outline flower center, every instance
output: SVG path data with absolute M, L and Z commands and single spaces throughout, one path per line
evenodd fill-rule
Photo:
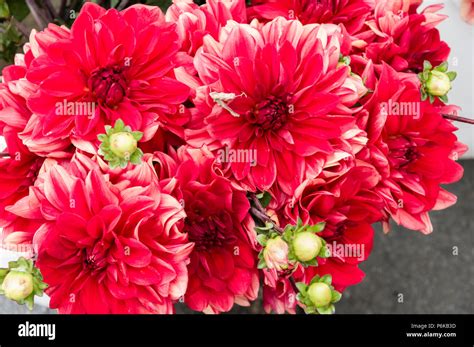
M 290 108 L 289 103 L 290 97 L 289 95 L 282 98 L 279 98 L 272 96 L 263 101 L 258 104 L 251 110 L 246 113 L 246 117 L 249 122 L 255 125 L 257 129 L 256 132 L 259 137 L 269 130 L 277 131 L 282 128 L 287 123 L 290 113 Z
M 103 269 L 107 265 L 106 258 L 106 247 L 104 242 L 99 242 L 92 248 L 88 248 L 84 249 L 84 262 L 85 268 L 89 269 L 92 273 L 96 273 Z
M 126 94 L 127 84 L 125 77 L 123 75 L 123 68 L 119 66 L 112 66 L 110 67 L 100 68 L 93 72 L 88 81 L 88 86 L 92 94 L 96 99 L 98 103 L 104 104 L 110 107 L 113 107 L 119 104 L 123 99 Z
M 209 251 L 215 248 L 221 248 L 226 245 L 233 242 L 236 237 L 229 233 L 231 232 L 233 227 L 231 217 L 227 214 L 216 217 L 198 218 L 198 220 L 191 220 L 187 219 L 185 229 L 188 232 L 189 240 L 195 243 L 195 249 L 198 251 Z
M 389 140 L 388 145 L 390 149 L 390 153 L 389 155 L 390 161 L 393 167 L 398 168 L 402 168 L 408 165 L 415 160 L 421 157 L 421 155 L 418 149 L 418 145 L 413 141 L 405 137 L 398 137 Z

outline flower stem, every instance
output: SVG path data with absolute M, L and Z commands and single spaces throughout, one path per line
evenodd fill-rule
M 444 118 L 460 122 L 468 124 L 474 124 L 474 119 L 467 118 L 454 115 L 450 114 L 443 114 L 443 116 Z
M 296 285 L 296 283 L 295 279 L 291 276 L 289 276 L 288 279 L 295 293 L 298 293 L 299 291 Z
M 249 193 L 249 197 L 253 205 L 250 210 L 250 212 L 254 218 L 255 219 L 259 221 L 263 224 L 270 223 L 272 223 L 274 227 L 272 228 L 276 231 L 281 234 L 283 233 L 283 229 L 277 225 L 275 221 L 268 216 L 265 209 L 261 204 L 255 193 Z

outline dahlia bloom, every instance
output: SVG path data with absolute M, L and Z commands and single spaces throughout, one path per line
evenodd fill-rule
M 21 201 L 9 210 L 23 217 L 43 221 L 34 238 L 39 245 L 37 265 L 49 287 L 46 292 L 51 297 L 50 308 L 56 308 L 61 313 L 173 313 L 173 301 L 185 294 L 187 283 L 187 264 L 192 247 L 185 234 L 180 232 L 180 226 L 185 215 L 179 202 L 168 194 L 162 193 L 155 181 L 145 182 L 129 172 L 129 179 L 113 184 L 102 173 L 98 165 L 89 171 L 83 162 L 93 165 L 90 160 L 75 158 L 67 168 L 56 164 L 44 174 L 31 191 L 29 201 Z M 30 208 L 23 208 L 27 202 Z
M 440 185 L 452 183 L 460 179 L 463 173 L 463 167 L 455 162 L 465 151 L 466 147 L 458 142 L 454 132 L 457 128 L 441 115 L 452 113 L 456 108 L 438 103 L 432 104 L 428 101 L 421 101 L 420 91 L 420 83 L 417 77 L 412 75 L 402 76 L 389 66 L 385 64 L 375 91 L 369 102 L 364 106 L 370 115 L 367 125 L 369 137 L 369 146 L 358 154 L 358 158 L 370 163 L 377 168 L 383 178 L 375 189 L 384 200 L 386 213 L 392 217 L 394 221 L 410 229 L 431 233 L 432 227 L 428 213 L 431 209 L 443 209 L 455 203 L 456 197 L 443 189 Z M 407 113 L 399 113 L 403 106 Z
M 435 5 L 426 7 L 421 13 L 416 13 L 421 1 L 401 1 L 377 0 L 373 17 L 366 22 L 368 30 L 355 35 L 361 42 L 357 44 L 368 59 L 372 60 L 376 65 L 385 62 L 398 71 L 411 71 L 418 72 L 423 69 L 423 62 L 428 59 L 435 67 L 447 60 L 450 50 L 446 42 L 441 40 L 436 25 L 447 17 L 437 13 L 444 5 Z
M 297 21 L 291 21 L 280 17 L 264 25 L 249 25 L 230 22 L 222 29 L 218 42 L 208 35 L 195 57 L 195 65 L 203 84 L 198 90 L 195 100 L 197 111 L 190 123 L 187 138 L 188 143 L 197 147 L 207 144 L 222 160 L 233 179 L 246 190 L 271 190 L 275 197 L 283 193 L 291 196 L 293 191 L 306 177 L 319 173 L 328 157 L 336 151 L 331 141 L 338 142 L 342 134 L 353 128 L 355 121 L 351 107 L 358 100 L 357 91 L 345 85 L 348 78 L 348 67 L 339 65 L 341 37 L 340 28 L 334 25 L 303 25 Z M 247 154 L 233 159 L 223 153 Z
M 329 273 L 333 276 L 333 283 L 338 291 L 343 291 L 347 286 L 359 283 L 363 278 L 363 272 L 356 266 L 361 262 L 366 260 L 372 248 L 373 236 L 373 230 L 371 224 L 382 219 L 383 200 L 372 190 L 379 184 L 381 177 L 373 167 L 363 165 L 352 168 L 348 172 L 332 182 L 328 183 L 319 178 L 303 182 L 301 186 L 297 188 L 293 197 L 285 207 L 284 215 L 293 225 L 298 217 L 302 219 L 303 223 L 312 225 L 322 222 L 326 223 L 325 228 L 318 236 L 324 238 L 330 248 L 331 256 L 326 259 L 321 259 L 319 266 L 306 269 L 322 275 Z M 344 248 L 353 250 L 355 252 L 338 252 Z M 308 276 L 310 281 L 312 276 Z
M 119 118 L 134 130 L 138 130 L 144 133 L 143 141 L 149 140 L 155 133 L 160 124 L 160 118 L 178 112 L 178 105 L 185 101 L 189 94 L 189 89 L 173 77 L 174 59 L 179 48 L 178 37 L 173 23 L 166 23 L 164 16 L 159 8 L 141 5 L 132 6 L 121 12 L 114 9 L 106 10 L 92 3 L 86 3 L 71 29 L 59 29 L 51 25 L 51 30 L 60 31 L 61 38 L 53 42 L 43 42 L 42 49 L 31 63 L 26 76 L 29 82 L 37 86 L 37 90 L 28 100 L 28 106 L 37 117 L 36 129 L 25 136 L 25 140 L 34 144 L 44 136 L 63 140 L 69 138 L 76 147 L 94 153 L 97 134 L 103 132 L 104 125 L 112 124 Z
M 37 227 L 36 225 L 29 225 L 5 209 L 28 194 L 29 187 L 33 185 L 43 165 L 45 159 L 30 152 L 20 139 L 20 134 L 24 129 L 31 115 L 26 105 L 26 101 L 18 87 L 25 73 L 23 55 L 16 55 L 15 64 L 5 68 L 3 72 L 3 81 L 0 85 L 0 136 L 4 137 L 6 147 L 3 151 L 4 156 L 0 157 L 0 227 L 3 227 L 4 242 L 14 244 L 31 242 L 31 232 L 25 230 Z M 20 223 L 17 230 L 12 226 L 16 223 Z M 11 235 L 16 232 L 15 238 Z
M 322 0 L 318 1 L 308 0 L 254 0 L 248 10 L 249 18 L 257 18 L 263 20 L 272 20 L 278 16 L 282 16 L 288 19 L 297 19 L 304 24 L 316 23 L 320 24 L 322 23 L 343 24 L 349 33 L 353 34 L 359 31 L 363 25 L 372 8 L 370 1 L 366 0 Z
M 235 303 L 248 307 L 250 303 L 258 297 L 259 279 L 256 261 L 254 223 L 248 212 L 250 205 L 245 192 L 235 189 L 229 180 L 221 176 L 215 166 L 215 158 L 207 151 L 192 149 L 188 150 L 184 147 L 177 153 L 179 166 L 174 176 L 175 184 L 173 194 L 178 197 L 184 206 L 186 217 L 183 230 L 195 245 L 190 257 L 189 272 L 189 284 L 184 300 L 191 309 L 208 313 L 217 313 L 229 311 Z
M 357 265 L 368 258 L 373 245 L 373 229 L 371 224 L 382 219 L 383 200 L 373 190 L 379 182 L 381 177 L 374 168 L 363 163 L 358 163 L 362 166 L 356 166 L 348 170 L 336 179 L 326 180 L 320 177 L 306 180 L 296 189 L 293 197 L 288 200 L 283 210 L 279 211 L 279 219 L 284 223 L 296 224 L 298 217 L 302 219 L 303 224 L 313 225 L 322 222 L 326 223 L 323 231 L 317 235 L 322 237 L 326 242 L 331 254 L 328 258 L 318 258 L 318 265 L 305 268 L 299 265 L 292 275 L 295 281 L 308 283 L 316 275 L 322 276 L 328 274 L 332 276 L 333 284 L 338 291 L 343 292 L 346 287 L 357 284 L 364 278 L 364 274 Z M 280 314 L 285 312 L 294 313 L 297 303 L 296 294 L 289 282 L 288 276 L 280 276 L 273 270 L 264 270 L 264 307 L 267 313 L 273 311 Z
M 208 34 L 217 39 L 221 28 L 226 25 L 228 20 L 233 20 L 244 23 L 246 22 L 246 9 L 244 0 L 210 0 L 200 6 L 196 4 L 191 0 L 174 0 L 172 5 L 167 9 L 166 16 L 167 22 L 177 23 L 177 29 L 180 45 L 180 52 L 177 57 L 179 66 L 184 66 L 188 72 L 194 75 L 196 71 L 193 64 L 193 59 L 197 50 L 202 46 L 204 37 Z
M 273 269 L 269 270 L 266 269 L 262 271 L 264 275 L 263 284 L 263 307 L 266 313 L 270 313 L 273 312 L 277 314 L 283 314 L 287 312 L 291 314 L 296 314 L 296 307 L 297 305 L 296 294 L 293 289 L 288 278 L 284 276 L 279 276 L 276 270 Z M 301 268 L 297 268 L 295 274 L 301 275 Z

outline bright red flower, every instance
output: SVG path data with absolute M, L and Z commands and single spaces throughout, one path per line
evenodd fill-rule
M 367 21 L 366 26 L 370 29 L 356 36 L 364 43 L 359 42 L 357 46 L 362 47 L 366 57 L 377 64 L 385 62 L 398 71 L 421 71 L 425 60 L 430 61 L 435 67 L 447 60 L 450 50 L 446 42 L 441 41 L 439 32 L 435 26 L 447 17 L 437 13 L 444 5 L 437 5 L 429 6 L 420 13 L 416 13 L 421 1 L 403 0 L 405 1 L 379 0 L 376 5 L 373 18 Z
M 171 6 L 167 9 L 166 16 L 167 21 L 177 24 L 177 30 L 181 47 L 178 56 L 179 65 L 184 66 L 189 73 L 196 74 L 193 61 L 196 51 L 202 46 L 204 37 L 208 34 L 217 39 L 221 28 L 226 25 L 228 20 L 233 20 L 244 23 L 246 22 L 246 9 L 244 0 L 210 0 L 200 6 L 196 4 L 191 0 L 175 0 Z
M 272 20 L 278 16 L 282 16 L 288 19 L 297 19 L 304 24 L 316 23 L 320 24 L 325 23 L 340 24 L 344 24 L 348 32 L 351 34 L 358 32 L 364 24 L 365 20 L 372 10 L 370 1 L 366 0 L 321 0 L 317 1 L 311 0 L 253 0 L 248 12 L 250 18 L 256 18 L 266 20 Z
M 427 100 L 422 102 L 420 98 L 420 83 L 416 75 L 401 75 L 385 64 L 374 94 L 365 107 L 368 112 L 367 130 L 369 137 L 369 146 L 358 154 L 359 158 L 375 166 L 383 177 L 376 191 L 385 200 L 387 213 L 399 224 L 411 229 L 429 233 L 433 230 L 428 214 L 429 210 L 445 208 L 455 203 L 456 197 L 441 188 L 441 184 L 453 183 L 461 178 L 463 173 L 462 166 L 455 162 L 467 148 L 458 142 L 454 132 L 457 128 L 441 115 L 452 113 L 455 108 L 436 103 L 432 104 Z
M 191 309 L 208 313 L 217 313 L 229 311 L 235 303 L 245 306 L 257 298 L 259 285 L 258 271 L 256 267 L 256 261 L 254 223 L 249 214 L 250 205 L 245 192 L 235 189 L 229 180 L 223 177 L 214 166 L 215 158 L 209 153 L 199 150 L 187 150 L 183 147 L 178 154 L 180 163 L 175 176 L 177 185 L 174 194 L 180 197 L 187 215 L 184 228 L 189 238 L 195 245 L 189 266 L 189 285 L 185 297 L 185 302 Z
M 140 177 L 131 177 L 114 185 L 102 173 L 97 165 L 88 171 L 81 160 L 74 159 L 67 169 L 59 165 L 54 166 L 38 180 L 30 195 L 28 210 L 23 208 L 25 202 L 17 203 L 10 211 L 26 218 L 41 219 L 42 223 L 35 236 L 39 246 L 37 265 L 49 286 L 46 292 L 51 298 L 50 307 L 58 309 L 60 313 L 173 313 L 173 301 L 184 295 L 187 284 L 187 265 L 192 245 L 179 230 L 185 215 L 179 202 L 168 194 L 161 193 L 155 179 L 147 182 Z
M 296 190 L 293 197 L 287 202 L 284 211 L 280 212 L 280 219 L 284 224 L 296 224 L 299 217 L 304 224 L 312 225 L 322 222 L 326 223 L 325 229 L 318 235 L 324 238 L 331 253 L 329 258 L 318 258 L 318 266 L 304 268 L 300 265 L 293 274 L 296 281 L 309 283 L 314 276 L 329 274 L 333 277 L 332 283 L 338 291 L 343 292 L 346 287 L 357 284 L 364 278 L 364 274 L 357 265 L 368 258 L 373 245 L 373 230 L 371 224 L 382 219 L 383 200 L 373 190 L 380 180 L 380 176 L 375 169 L 366 165 L 352 168 L 336 179 L 326 180 L 321 178 L 309 179 L 303 182 Z M 267 312 L 274 311 L 278 313 L 290 312 L 294 313 L 297 302 L 296 295 L 287 277 L 283 276 L 278 277 L 275 271 L 265 270 L 264 305 Z
M 71 31 L 63 30 L 62 37 L 55 42 L 44 44 L 40 53 L 32 62 L 27 74 L 27 79 L 38 86 L 38 91 L 28 99 L 28 106 L 38 117 L 38 130 L 29 134 L 28 141 L 40 141 L 45 136 L 61 139 L 71 138 L 73 145 L 93 153 L 96 147 L 91 147 L 89 143 L 95 143 L 97 134 L 103 132 L 104 125 L 113 123 L 120 118 L 133 129 L 144 132 L 143 141 L 147 141 L 153 136 L 160 124 L 160 117 L 177 112 L 178 106 L 188 98 L 189 90 L 185 85 L 177 81 L 173 75 L 174 59 L 179 48 L 178 37 L 173 23 L 166 23 L 164 16 L 159 8 L 141 5 L 132 6 L 121 12 L 114 9 L 106 10 L 91 3 L 86 3 L 72 26 Z
M 43 165 L 45 159 L 30 152 L 19 137 L 32 114 L 26 106 L 25 94 L 20 85 L 26 71 L 23 55 L 16 55 L 15 64 L 4 68 L 3 73 L 3 81 L 0 85 L 0 135 L 4 138 L 6 145 L 0 158 L 0 225 L 3 229 L 4 242 L 11 244 L 31 243 L 32 236 L 38 225 L 29 223 L 8 212 L 7 207 L 14 204 L 19 200 L 28 195 L 29 187 L 33 185 Z
M 191 123 L 187 138 L 190 144 L 197 147 L 208 144 L 229 170 L 233 178 L 247 190 L 272 190 L 273 195 L 290 194 L 308 176 L 312 176 L 320 172 L 327 158 L 335 152 L 334 142 L 339 142 L 342 134 L 354 128 L 353 110 L 349 108 L 358 100 L 357 92 L 352 83 L 348 85 L 348 68 L 338 66 L 340 56 L 341 32 L 339 27 L 332 25 L 303 25 L 299 22 L 279 18 L 262 26 L 254 26 L 230 22 L 222 30 L 218 41 L 207 35 L 203 46 L 196 55 L 195 64 L 204 86 L 199 88 L 195 101 L 198 111 Z

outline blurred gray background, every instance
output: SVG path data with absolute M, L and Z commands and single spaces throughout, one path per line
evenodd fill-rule
M 378 226 L 373 250 L 368 260 L 361 267 L 366 273 L 366 277 L 362 283 L 346 290 L 341 301 L 336 306 L 336 312 L 340 314 L 349 313 L 460 313 L 474 313 L 474 191 L 474 159 L 459 162 L 466 168 L 464 178 L 459 182 L 450 186 L 449 190 L 458 196 L 457 204 L 446 210 L 431 213 L 434 230 L 433 234 L 427 235 L 394 226 L 392 231 L 385 236 Z M 0 297 L 0 313 L 31 313 L 28 309 Z M 250 308 L 235 307 L 233 313 L 262 313 L 261 302 L 256 301 Z M 54 311 L 37 305 L 32 313 L 54 313 Z M 181 313 L 191 312 L 181 306 L 176 310 Z M 403 302 L 399 302 L 399 294 L 403 294 Z M 459 254 L 452 254 L 456 246 Z

